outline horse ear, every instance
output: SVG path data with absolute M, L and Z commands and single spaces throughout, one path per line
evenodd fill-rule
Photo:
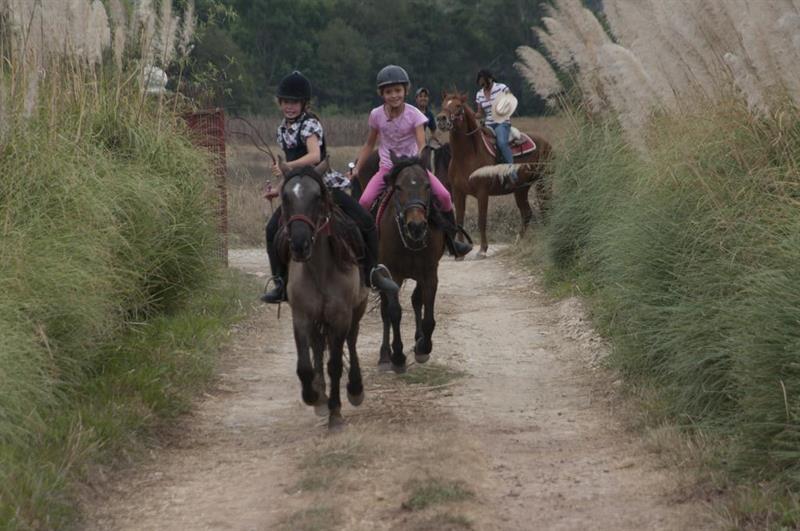
M 397 165 L 400 161 L 400 159 L 398 158 L 393 150 L 389 150 L 390 158 L 393 164 L 393 165 Z
M 329 157 L 327 157 L 314 167 L 314 169 L 320 176 L 324 175 L 328 172 L 330 168 Z
M 288 165 L 284 163 L 283 159 L 279 156 L 278 157 L 278 165 L 281 172 L 284 176 L 288 175 L 290 173 L 291 169 Z
M 447 100 L 448 98 L 448 94 L 446 90 L 442 90 L 442 100 L 443 102 Z

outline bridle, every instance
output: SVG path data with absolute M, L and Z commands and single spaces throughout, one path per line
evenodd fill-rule
M 394 184 L 392 194 L 396 213 L 395 218 L 401 241 L 406 249 L 414 251 L 418 251 L 424 249 L 428 244 L 429 229 L 427 223 L 422 237 L 418 238 L 413 237 L 409 232 L 408 225 L 405 220 L 407 213 L 413 210 L 421 210 L 427 222 L 430 206 L 432 194 L 428 197 L 427 202 L 420 199 L 413 199 L 404 204 L 401 204 L 396 184 Z
M 323 206 L 323 211 L 320 215 L 321 218 L 316 221 L 304 214 L 295 214 L 286 219 L 284 216 L 284 225 L 291 240 L 292 226 L 292 222 L 299 222 L 304 223 L 309 226 L 312 232 L 311 240 L 312 249 L 317 237 L 321 233 L 327 235 L 331 235 L 332 233 L 330 208 L 325 206 L 327 202 L 323 196 L 321 199 Z M 307 261 L 312 257 L 310 252 L 309 255 L 305 260 L 298 260 L 294 258 L 297 261 Z M 301 177 L 312 178 L 306 175 Z
M 454 124 L 458 124 L 465 120 L 465 110 L 463 104 L 459 106 L 457 111 L 453 112 L 449 110 L 449 105 L 452 101 L 452 99 L 443 105 L 443 112 L 447 112 L 447 118 Z M 466 136 L 471 136 L 482 129 L 479 123 L 474 130 L 466 132 Z

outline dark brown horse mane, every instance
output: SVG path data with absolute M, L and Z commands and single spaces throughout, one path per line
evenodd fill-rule
M 413 157 L 400 157 L 393 160 L 394 165 L 391 171 L 386 176 L 386 181 L 389 185 L 393 185 L 395 183 L 398 176 L 401 171 L 411 166 L 418 165 L 424 170 L 426 170 L 420 158 L 412 156 Z

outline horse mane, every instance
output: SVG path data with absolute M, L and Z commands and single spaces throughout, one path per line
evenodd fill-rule
M 389 184 L 394 184 L 400 172 L 406 168 L 411 166 L 418 165 L 424 169 L 425 169 L 423 162 L 419 157 L 413 156 L 411 157 L 401 157 L 393 161 L 394 165 L 391 171 L 386 175 L 386 182 Z

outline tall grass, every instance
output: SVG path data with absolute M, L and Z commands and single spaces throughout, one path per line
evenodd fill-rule
M 557 191 L 547 232 L 549 253 L 555 268 L 592 282 L 595 316 L 615 342 L 611 361 L 634 383 L 659 390 L 661 411 L 688 429 L 702 429 L 726 441 L 723 463 L 727 470 L 744 480 L 776 480 L 792 489 L 800 487 L 800 379 L 796 359 L 800 329 L 800 287 L 796 263 L 800 255 L 800 223 L 798 215 L 800 124 L 796 117 L 778 123 L 752 117 L 745 105 L 731 103 L 692 116 L 659 118 L 651 132 L 649 157 L 642 158 L 615 122 L 588 123 L 576 118 L 571 138 L 557 160 L 554 178 Z
M 138 2 L 129 26 L 123 5 L 110 1 L 114 48 L 104 5 L 101 1 L 40 2 L 0 1 L 0 294 L 0 528 L 53 529 L 74 525 L 76 514 L 75 486 L 94 463 L 112 458 L 119 449 L 128 449 L 162 420 L 180 413 L 208 377 L 225 328 L 240 313 L 243 282 L 222 272 L 216 259 L 215 198 L 210 156 L 192 145 L 179 115 L 186 107 L 181 98 L 145 92 L 143 75 L 152 60 L 164 67 L 190 36 L 191 22 L 184 22 L 180 39 L 176 38 L 178 23 L 168 0 L 161 0 L 159 16 L 150 2 Z
M 579 95 L 554 94 L 568 109 L 574 125 L 554 164 L 555 197 L 548 234 L 550 254 L 555 268 L 590 279 L 596 294 L 598 317 L 616 341 L 613 362 L 635 382 L 657 387 L 666 413 L 683 425 L 710 430 L 729 441 L 726 468 L 749 479 L 779 479 L 780 486 L 800 487 L 799 375 L 796 364 L 800 291 L 797 287 L 798 229 L 800 119 L 796 63 L 800 56 L 796 32 L 800 19 L 798 2 L 770 1 L 755 4 L 732 0 L 709 3 L 606 0 L 604 16 L 610 35 L 599 29 L 599 21 L 576 0 L 555 0 L 538 32 L 549 59 Z M 545 68 L 540 56 L 522 47 L 520 70 L 528 73 Z M 530 82 L 541 94 L 553 95 L 553 83 Z

